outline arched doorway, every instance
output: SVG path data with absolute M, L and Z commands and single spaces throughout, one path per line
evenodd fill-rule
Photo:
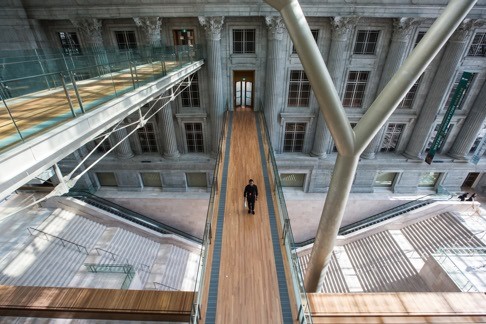
M 234 71 L 233 76 L 234 106 L 236 108 L 248 108 L 253 109 L 254 105 L 254 73 L 253 69 L 248 71 Z

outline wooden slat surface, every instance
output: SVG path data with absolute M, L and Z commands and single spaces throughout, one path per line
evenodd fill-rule
M 189 321 L 194 292 L 141 290 L 90 289 L 83 288 L 27 287 L 0 286 L 0 316 L 33 317 L 97 318 L 102 319 L 174 321 Z
M 481 293 L 370 293 L 348 294 L 314 294 L 307 294 L 314 324 L 323 323 L 486 323 L 486 296 Z
M 266 193 L 264 182 L 258 143 L 255 115 L 252 110 L 242 109 L 234 112 L 227 185 L 226 202 L 224 214 L 216 217 L 224 217 L 221 258 L 216 316 L 216 323 L 282 323 L 282 315 L 275 263 L 274 249 L 272 245 Z M 255 215 L 248 214 L 244 206 L 243 191 L 251 177 L 258 187 L 259 195 L 255 207 Z M 203 322 L 205 317 L 205 310 L 203 309 Z M 295 303 L 291 298 L 291 305 Z
M 47 130 L 66 120 L 72 119 L 71 111 L 64 91 L 61 87 L 54 91 L 47 91 L 41 92 L 31 95 L 27 95 L 17 98 L 7 99 L 6 102 L 18 128 L 23 132 L 34 127 L 44 122 L 43 131 Z M 98 78 L 87 80 L 77 82 L 79 94 L 85 106 L 92 104 L 103 98 L 128 89 L 131 91 L 133 86 L 131 73 L 124 73 L 114 74 L 110 77 L 104 79 Z M 0 111 L 0 140 L 17 134 L 16 130 L 6 109 L 2 108 Z M 162 66 L 154 62 L 154 67 L 150 66 L 138 67 L 137 72 L 138 81 L 142 81 L 155 75 L 162 72 Z M 76 98 L 76 94 L 70 85 L 68 92 L 75 110 L 80 114 L 79 105 Z M 168 68 L 175 66 L 178 62 L 165 62 Z M 63 119 L 59 119 L 63 116 L 68 116 Z M 52 123 L 49 126 L 45 123 Z

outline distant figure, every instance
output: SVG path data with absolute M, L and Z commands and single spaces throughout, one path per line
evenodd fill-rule
M 465 193 L 459 196 L 458 197 L 461 201 L 465 201 L 468 195 L 468 193 Z
M 258 195 L 258 191 L 257 187 L 252 179 L 250 179 L 248 184 L 245 188 L 244 192 L 244 196 L 247 200 L 248 204 L 248 211 L 249 215 L 250 213 L 255 214 L 254 208 L 255 202 L 257 199 Z
M 476 197 L 476 193 L 474 193 L 466 200 L 469 201 L 474 201 L 475 197 Z

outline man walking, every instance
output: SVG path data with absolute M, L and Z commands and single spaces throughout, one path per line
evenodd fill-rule
M 244 196 L 247 200 L 249 210 L 248 211 L 249 215 L 250 213 L 255 214 L 254 209 L 255 202 L 257 199 L 258 195 L 258 191 L 257 187 L 252 179 L 250 179 L 248 184 L 245 188 L 244 192 Z

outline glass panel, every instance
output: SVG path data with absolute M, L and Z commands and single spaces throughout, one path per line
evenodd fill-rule
M 285 174 L 280 174 L 280 178 L 282 187 L 295 187 L 304 188 L 305 174 L 287 174 L 283 173 Z
M 207 186 L 207 180 L 206 173 L 186 173 L 187 186 L 189 187 L 202 188 L 206 188 Z
M 375 179 L 374 184 L 375 187 L 391 187 L 394 181 L 397 174 L 398 173 L 384 172 L 378 172 L 378 173 Z
M 250 82 L 246 82 L 246 86 L 245 101 L 245 105 L 247 106 L 251 106 L 252 96 L 252 83 Z
M 145 187 L 162 187 L 161 178 L 160 179 L 160 174 L 155 172 L 145 172 L 141 173 L 142 182 L 144 186 Z
M 418 187 L 434 187 L 440 175 L 440 173 L 432 172 L 425 172 L 427 173 L 422 173 L 419 179 Z
M 236 96 L 235 105 L 237 106 L 241 106 L 242 104 L 241 95 L 241 89 L 242 83 L 243 82 L 239 81 L 237 82 L 236 83 Z
M 117 185 L 117 183 L 115 175 L 113 172 L 98 172 L 96 173 L 100 186 L 116 187 Z

